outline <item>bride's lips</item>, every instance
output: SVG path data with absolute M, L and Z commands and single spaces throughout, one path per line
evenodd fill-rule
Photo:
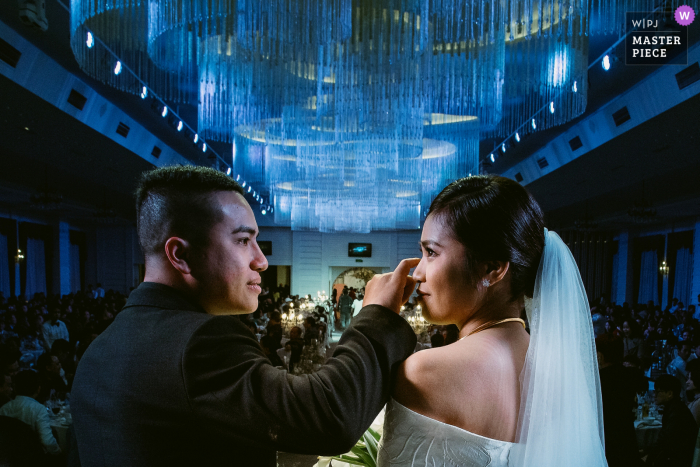
M 421 299 L 425 297 L 425 296 L 429 296 L 429 294 L 419 291 L 417 291 L 418 298 Z

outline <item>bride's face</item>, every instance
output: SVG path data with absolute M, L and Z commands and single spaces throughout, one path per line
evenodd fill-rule
M 429 215 L 424 225 L 421 238 L 422 257 L 412 276 L 421 283 L 417 290 L 419 303 L 422 307 L 422 314 L 430 322 L 436 324 L 462 324 L 466 317 L 464 313 L 473 308 L 477 297 L 477 291 L 469 281 L 466 268 L 465 247 L 453 237 L 451 230 L 433 215 Z

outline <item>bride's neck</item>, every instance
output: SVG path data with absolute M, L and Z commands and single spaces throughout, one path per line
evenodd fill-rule
M 512 301 L 507 301 L 508 293 L 500 293 L 496 289 L 487 298 L 485 302 L 465 319 L 463 323 L 456 323 L 460 329 L 460 339 L 465 337 L 478 328 L 490 322 L 511 318 L 520 318 L 524 306 L 524 302 L 523 298 Z M 521 326 L 519 323 L 515 322 L 516 326 Z

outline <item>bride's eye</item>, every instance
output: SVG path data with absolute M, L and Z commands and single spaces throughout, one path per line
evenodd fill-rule
M 436 253 L 432 250 L 428 248 L 424 249 L 426 250 L 427 256 L 431 257 L 432 256 L 436 256 Z

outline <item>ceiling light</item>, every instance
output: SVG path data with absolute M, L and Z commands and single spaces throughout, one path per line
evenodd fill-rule
M 114 70 L 114 73 L 115 75 L 119 75 L 121 73 L 122 69 L 122 65 L 120 61 L 118 60 L 116 63 Z
M 249 184 L 248 189 L 248 193 L 250 193 L 252 188 Z
M 501 147 L 501 150 L 504 155 L 506 152 L 506 145 L 504 142 Z
M 244 180 L 241 185 L 242 185 L 243 189 L 246 185 L 246 183 Z
M 239 181 L 240 179 L 240 174 L 238 174 L 236 178 L 236 181 Z
M 496 162 L 495 161 L 495 157 L 493 153 L 489 155 L 489 157 L 492 163 Z
M 576 93 L 578 91 L 577 86 L 577 81 L 574 81 L 572 88 L 573 92 Z
M 609 55 L 606 54 L 603 59 L 602 62 L 602 66 L 605 71 L 608 71 L 610 68 L 611 64 Z
M 228 167 L 226 174 L 230 176 L 231 174 L 231 169 L 232 168 Z
M 148 88 L 145 86 L 142 87 L 141 98 L 144 99 L 148 96 Z
M 167 106 L 163 106 L 162 111 L 161 113 L 162 117 L 166 117 L 168 113 L 168 109 Z
M 91 32 L 87 32 L 87 37 L 86 44 L 88 48 L 92 48 L 94 45 L 94 40 L 93 36 Z
M 555 111 L 554 102 L 552 102 L 554 101 L 550 102 L 550 107 L 549 105 L 550 113 L 552 113 L 552 115 Z
M 516 142 L 518 142 L 519 144 L 520 140 L 521 140 L 518 132 L 515 133 L 515 138 Z
M 265 208 L 263 207 L 261 211 L 262 215 L 266 215 L 267 212 Z
M 199 134 L 194 134 L 193 142 L 196 144 L 197 143 L 199 138 L 198 135 Z
M 202 147 L 202 151 L 205 152 L 207 151 L 207 147 L 206 143 L 203 143 Z
M 177 128 L 177 131 L 181 131 L 183 129 L 183 125 L 184 126 L 182 121 L 179 121 L 176 128 Z
M 531 121 L 531 125 L 533 129 L 536 129 L 537 128 L 536 121 L 534 118 Z

